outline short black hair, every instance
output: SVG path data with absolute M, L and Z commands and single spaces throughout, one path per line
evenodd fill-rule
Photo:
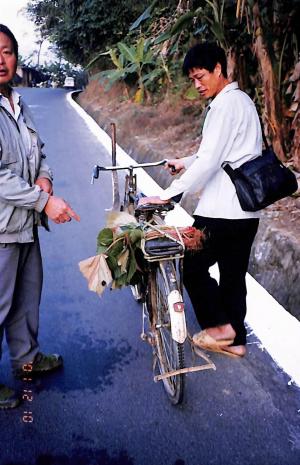
M 183 65 L 183 73 L 187 76 L 192 68 L 202 68 L 206 69 L 210 72 L 214 72 L 213 71 L 218 62 L 221 66 L 222 73 L 225 78 L 227 78 L 227 64 L 226 55 L 224 49 L 219 46 L 215 43 L 209 42 L 204 43 L 199 43 L 192 47 L 187 53 L 184 60 Z
M 2 24 L 0 24 L 0 33 L 2 33 L 8 36 L 12 42 L 13 46 L 13 49 L 16 56 L 18 59 L 18 43 L 14 35 L 8 27 Z

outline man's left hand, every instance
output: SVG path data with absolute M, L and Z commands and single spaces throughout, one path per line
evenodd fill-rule
M 47 178 L 43 177 L 39 177 L 35 182 L 35 184 L 39 186 L 43 191 L 51 195 L 53 195 L 53 187 L 51 181 Z
M 147 204 L 165 204 L 169 202 L 169 200 L 163 200 L 158 196 L 152 196 L 150 197 L 143 197 L 139 199 L 138 206 L 141 206 Z

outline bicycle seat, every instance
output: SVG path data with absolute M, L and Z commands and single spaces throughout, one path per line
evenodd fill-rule
M 151 204 L 151 203 L 137 206 L 135 211 L 136 215 L 147 212 L 158 212 L 169 211 L 174 209 L 174 203 L 168 202 L 170 203 L 160 204 Z

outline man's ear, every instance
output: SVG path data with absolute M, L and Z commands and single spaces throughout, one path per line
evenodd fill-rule
M 217 63 L 215 67 L 214 72 L 216 75 L 216 76 L 220 77 L 222 73 L 222 68 L 220 63 Z

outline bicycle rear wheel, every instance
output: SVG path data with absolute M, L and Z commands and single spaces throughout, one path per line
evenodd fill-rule
M 176 278 L 176 271 L 174 265 L 170 260 L 163 263 L 150 269 L 149 278 L 147 302 L 151 310 L 153 336 L 158 365 L 161 376 L 184 367 L 184 345 L 173 340 L 171 332 L 171 323 L 168 305 L 168 296 L 172 290 L 179 290 Z M 174 404 L 179 404 L 183 401 L 185 374 L 177 374 L 163 379 L 162 380 L 165 390 L 170 400 Z

